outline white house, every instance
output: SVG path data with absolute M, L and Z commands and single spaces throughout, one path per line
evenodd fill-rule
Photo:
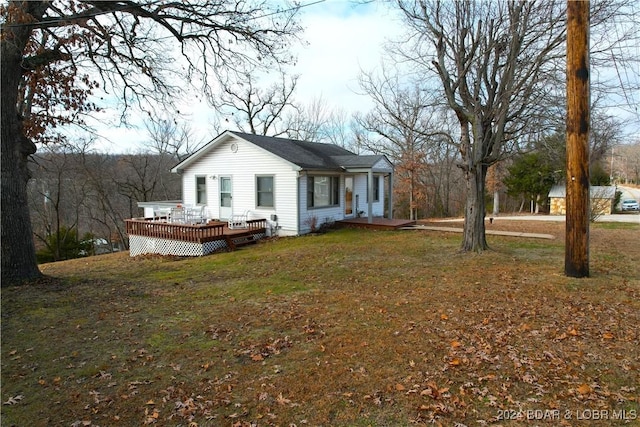
M 231 131 L 226 131 L 174 167 L 171 171 L 182 175 L 183 204 L 192 206 L 205 205 L 209 219 L 228 220 L 233 215 L 248 213 L 248 219 L 264 218 L 268 220 L 268 230 L 281 236 L 306 234 L 322 224 L 363 215 L 371 222 L 373 217 L 384 217 L 386 198 L 387 218 L 391 218 L 392 206 L 393 166 L 384 155 L 357 155 L 336 145 L 264 136 Z

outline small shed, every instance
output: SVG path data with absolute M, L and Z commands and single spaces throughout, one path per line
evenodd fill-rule
M 613 211 L 616 191 L 614 186 L 591 186 L 590 188 L 591 210 L 593 214 L 603 215 L 604 214 L 611 214 Z M 550 215 L 566 215 L 566 186 L 563 184 L 555 184 L 549 192 L 550 206 Z

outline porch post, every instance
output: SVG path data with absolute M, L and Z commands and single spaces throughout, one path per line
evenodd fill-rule
M 389 175 L 389 185 L 388 206 L 388 218 L 393 220 L 393 170 L 392 170 Z
M 373 173 L 372 169 L 369 169 L 368 174 L 368 187 L 367 191 L 368 197 L 367 204 L 368 202 L 368 222 L 370 225 L 373 221 L 372 209 L 373 199 Z

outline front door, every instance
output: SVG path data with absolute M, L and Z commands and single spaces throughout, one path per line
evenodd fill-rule
M 232 212 L 232 186 L 231 177 L 227 176 L 221 176 L 219 181 L 220 195 L 220 208 L 219 215 L 221 220 L 227 220 L 231 218 Z
M 345 196 L 344 201 L 345 213 L 345 217 L 353 216 L 353 186 L 354 180 L 352 176 L 345 176 Z

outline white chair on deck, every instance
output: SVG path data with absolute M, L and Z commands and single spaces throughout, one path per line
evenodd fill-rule
M 187 221 L 192 224 L 200 224 L 206 222 L 204 212 L 205 214 L 205 206 L 201 205 L 188 209 L 187 214 L 188 214 Z
M 243 229 L 248 228 L 248 223 L 247 225 L 248 218 L 250 211 L 246 210 L 241 214 L 231 215 L 231 217 L 228 221 L 228 229 Z
M 156 221 L 168 220 L 170 216 L 170 212 L 171 213 L 169 208 L 162 208 L 155 206 L 154 205 L 153 212 L 153 220 Z
M 186 219 L 185 210 L 183 207 L 173 207 L 175 208 L 171 208 L 170 218 L 170 222 L 173 223 L 185 223 Z

